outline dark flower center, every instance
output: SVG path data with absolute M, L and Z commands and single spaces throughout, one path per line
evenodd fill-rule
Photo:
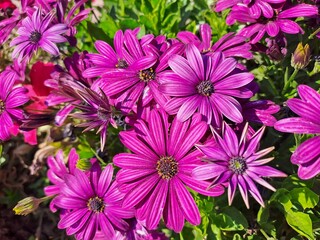
M 95 198 L 90 198 L 87 203 L 87 206 L 89 210 L 94 212 L 97 213 L 101 212 L 103 211 L 105 207 L 104 203 L 102 199 L 98 197 L 93 197 Z
M 139 76 L 140 80 L 144 82 L 148 82 L 155 79 L 155 73 L 153 69 L 154 68 L 150 68 L 146 70 L 142 70 L 139 72 Z
M 168 180 L 175 176 L 178 172 L 178 164 L 172 156 L 164 156 L 166 157 L 162 157 L 157 161 L 157 165 L 156 170 L 157 170 L 159 175 L 164 179 Z
M 228 166 L 231 171 L 238 175 L 242 174 L 247 170 L 247 166 L 245 158 L 239 157 L 234 157 L 230 159 L 229 162 Z
M 105 121 L 110 119 L 110 115 L 109 111 L 106 110 L 106 109 L 99 107 L 97 111 L 97 115 L 100 120 Z
M 128 63 L 123 59 L 119 59 L 117 65 L 116 63 L 116 68 L 125 69 L 128 67 Z
M 41 38 L 41 34 L 37 31 L 33 31 L 30 36 L 30 38 L 29 38 L 31 42 L 35 43 L 39 42 L 39 41 Z
M 214 92 L 214 88 L 212 82 L 207 80 L 208 81 L 203 81 L 199 84 L 198 84 L 196 88 L 197 88 L 198 93 L 203 95 L 206 96 L 212 96 L 210 95 Z
M 5 106 L 4 102 L 0 99 L 0 115 L 3 111 L 4 113 L 5 107 Z

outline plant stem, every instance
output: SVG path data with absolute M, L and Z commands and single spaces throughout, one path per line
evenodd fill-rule
M 320 27 L 308 37 L 308 39 L 312 39 L 314 36 L 320 32 Z
M 294 80 L 296 76 L 299 71 L 300 70 L 295 68 L 294 72 L 292 74 L 289 79 L 285 82 L 282 92 L 282 94 L 286 94 L 285 93 L 290 85 L 290 83 Z

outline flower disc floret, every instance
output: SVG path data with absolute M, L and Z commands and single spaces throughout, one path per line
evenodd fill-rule
M 242 157 L 234 157 L 229 160 L 228 166 L 231 171 L 238 175 L 241 174 L 243 174 L 247 169 L 246 159 Z
M 174 177 L 178 172 L 178 164 L 175 159 L 171 156 L 165 156 L 167 157 L 162 157 L 158 160 L 156 170 L 157 168 L 158 173 L 163 179 L 167 179 L 168 180 Z
M 103 212 L 103 211 L 105 207 L 105 205 L 103 199 L 100 198 L 96 196 L 97 197 L 93 197 L 88 200 L 87 205 L 87 206 L 89 210 L 94 212 L 95 213 Z

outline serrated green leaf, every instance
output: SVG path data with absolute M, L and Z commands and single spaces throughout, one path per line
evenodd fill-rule
M 297 188 L 290 191 L 291 198 L 296 201 L 301 205 L 303 209 L 309 208 L 313 208 L 318 204 L 319 200 L 319 196 L 308 188 L 304 187 L 305 188 Z
M 301 212 L 296 212 L 292 210 L 289 210 L 285 212 L 285 217 L 287 222 L 295 231 L 311 240 L 315 239 L 313 235 L 312 226 L 312 222 L 308 214 Z

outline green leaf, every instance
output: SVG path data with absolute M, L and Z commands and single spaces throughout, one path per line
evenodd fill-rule
M 6 159 L 4 157 L 0 157 L 0 166 L 5 163 Z
M 241 212 L 234 207 L 228 207 L 224 209 L 223 208 L 222 213 L 221 213 L 213 217 L 214 218 L 213 220 L 216 225 L 222 230 L 229 231 L 235 231 L 242 230 L 248 228 L 248 223 L 246 219 Z
M 291 175 L 284 179 L 283 183 L 282 184 L 282 188 L 289 190 L 291 190 L 298 187 L 305 187 L 312 188 L 314 180 L 315 179 L 306 180 L 302 180 L 296 175 L 298 174 L 293 174 L 295 175 Z
M 261 206 L 258 212 L 257 217 L 257 222 L 260 224 L 266 223 L 268 221 L 270 213 L 269 215 L 269 206 L 263 207 Z
M 313 235 L 312 226 L 312 222 L 308 214 L 301 212 L 296 212 L 292 210 L 289 210 L 285 212 L 285 217 L 287 222 L 295 231 L 311 240 L 315 239 Z
M 315 193 L 309 189 L 304 187 L 305 188 L 297 188 L 290 191 L 291 198 L 296 201 L 302 206 L 304 210 L 307 208 L 313 208 L 318 204 L 319 200 L 319 196 Z
M 87 22 L 87 24 L 88 34 L 89 34 L 96 40 L 108 40 L 108 37 L 103 30 L 92 23 L 91 22 Z

